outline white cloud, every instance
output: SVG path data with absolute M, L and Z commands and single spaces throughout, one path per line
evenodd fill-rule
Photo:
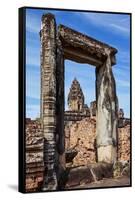
M 83 17 L 84 16 L 89 22 L 99 26 L 105 27 L 106 29 L 110 29 L 116 31 L 116 33 L 123 33 L 125 35 L 129 35 L 130 31 L 129 16 L 123 17 L 117 14 L 113 14 L 99 13 L 78 13 L 80 14 L 76 13 L 81 17 Z
M 119 31 L 121 31 L 129 34 L 129 28 L 124 27 L 120 25 L 114 24 L 112 24 L 114 23 L 110 24 L 110 26 L 118 30 Z

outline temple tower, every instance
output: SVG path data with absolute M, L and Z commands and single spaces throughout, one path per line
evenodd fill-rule
M 78 82 L 76 78 L 75 78 L 72 83 L 68 96 L 68 104 L 69 110 L 74 111 L 81 111 L 83 109 L 84 105 L 84 95 L 79 82 Z

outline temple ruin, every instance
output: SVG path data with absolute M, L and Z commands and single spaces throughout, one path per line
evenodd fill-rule
M 35 140 L 39 144 L 34 148 L 38 148 L 40 154 L 36 154 L 36 158 L 39 162 L 39 176 L 37 179 L 36 184 L 40 183 L 41 191 L 47 191 L 56 190 L 60 187 L 64 171 L 66 170 L 66 164 L 67 154 L 66 149 L 70 148 L 74 146 L 74 142 L 69 145 L 68 140 L 68 133 L 64 129 L 64 125 L 70 121 L 78 122 L 74 124 L 72 129 L 81 130 L 77 128 L 84 124 L 90 124 L 88 131 L 93 130 L 93 136 L 90 136 L 88 132 L 87 137 L 91 137 L 91 146 L 85 154 L 87 157 L 87 163 L 95 162 L 97 163 L 101 163 L 104 170 L 104 163 L 108 163 L 109 169 L 121 154 L 118 147 L 118 101 L 116 93 L 116 88 L 115 81 L 112 70 L 112 66 L 116 64 L 115 54 L 118 53 L 116 49 L 108 45 L 63 25 L 56 26 L 55 16 L 49 13 L 42 16 L 40 36 L 41 42 L 41 85 L 40 108 L 40 122 L 34 122 L 42 134 L 42 137 L 38 136 Z M 74 80 L 68 96 L 68 102 L 69 110 L 65 111 L 64 108 L 64 61 L 68 59 L 76 62 L 89 64 L 95 66 L 96 82 L 96 101 L 91 102 L 90 108 L 85 103 L 84 95 L 79 83 L 75 78 Z M 84 162 L 84 160 L 81 161 L 81 154 L 78 154 L 78 160 L 71 164 L 75 165 Z M 32 154 L 31 158 L 27 160 L 28 165 L 32 165 Z M 30 132 L 29 128 L 33 126 L 30 120 L 27 131 Z M 123 123 L 123 116 L 122 109 L 120 115 L 122 119 L 121 123 Z M 65 139 L 67 139 L 66 145 L 65 143 Z
M 40 35 L 41 37 L 41 116 L 44 139 L 44 153 L 45 179 L 43 190 L 56 190 L 61 172 L 65 168 L 64 153 L 65 149 L 64 144 L 64 104 L 64 60 L 67 59 L 82 63 L 87 63 L 96 67 L 96 91 L 97 113 L 96 142 L 97 148 L 98 162 L 102 162 L 113 163 L 117 158 L 117 117 L 118 119 L 117 112 L 118 106 L 115 82 L 112 70 L 112 66 L 116 63 L 115 59 L 116 49 L 110 46 L 62 25 L 57 28 L 55 17 L 51 14 L 46 14 L 42 16 L 42 23 Z

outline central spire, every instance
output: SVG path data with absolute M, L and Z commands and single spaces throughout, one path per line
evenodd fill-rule
M 84 106 L 84 95 L 81 87 L 79 81 L 75 78 L 77 77 L 75 77 L 71 85 L 71 86 L 68 96 L 68 104 L 69 110 L 76 111 L 81 111 Z

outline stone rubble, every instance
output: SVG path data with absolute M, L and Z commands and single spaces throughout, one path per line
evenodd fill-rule
M 26 119 L 26 191 L 36 191 L 40 186 L 43 180 L 43 173 L 44 169 L 43 158 L 43 135 L 40 121 L 36 120 Z
M 66 167 L 74 167 L 75 169 L 79 166 L 88 166 L 95 163 L 95 165 L 97 160 L 96 153 L 96 118 L 94 117 L 92 118 L 88 117 L 78 121 L 70 124 L 70 123 L 65 126 L 65 150 L 67 151 L 71 150 L 74 151 L 74 150 L 78 152 L 70 164 L 66 162 Z M 37 191 L 41 187 L 43 180 L 43 172 L 44 168 L 43 157 L 43 137 L 42 132 L 41 125 L 39 120 L 27 120 L 26 123 L 26 191 Z M 126 123 L 123 123 L 123 126 L 118 128 L 118 163 L 125 163 L 130 162 L 130 122 Z M 122 168 L 121 166 L 122 164 L 117 164 L 116 170 L 113 176 L 117 176 L 127 174 L 126 170 L 130 171 L 129 170 L 129 166 L 127 170 L 127 164 L 123 164 L 126 167 Z

